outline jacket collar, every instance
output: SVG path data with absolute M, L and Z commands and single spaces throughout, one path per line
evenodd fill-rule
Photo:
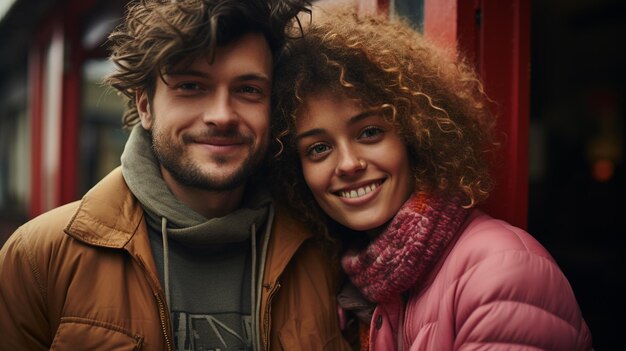
M 312 237 L 312 233 L 306 227 L 303 223 L 296 219 L 297 217 L 286 208 L 277 204 L 276 209 L 276 214 L 272 226 L 271 235 L 267 251 L 267 258 L 266 262 L 270 262 L 271 266 L 266 268 L 265 281 L 273 285 L 277 280 L 299 247 L 308 239 Z
M 143 209 L 124 181 L 120 166 L 105 177 L 84 196 L 79 207 L 65 229 L 66 233 L 76 239 L 91 245 L 120 249 L 126 246 L 139 229 L 144 219 Z M 307 239 L 312 236 L 311 232 L 285 208 L 281 206 L 277 206 L 275 221 L 272 225 L 272 231 L 269 248 L 276 261 L 277 268 L 284 268 L 299 246 Z
M 79 207 L 65 229 L 68 235 L 87 244 L 104 247 L 121 249 L 129 242 L 138 229 L 144 218 L 143 209 L 128 188 L 122 176 L 121 168 L 118 167 L 106 176 L 83 197 Z

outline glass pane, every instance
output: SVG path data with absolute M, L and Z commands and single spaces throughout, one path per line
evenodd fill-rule
M 106 75 L 113 71 L 114 66 L 108 59 L 94 59 L 84 62 L 83 71 L 81 125 L 79 135 L 80 140 L 79 161 L 80 196 L 82 195 L 113 169 L 120 165 L 120 157 L 129 132 L 123 130 L 121 120 L 124 109 L 124 103 L 122 99 L 114 90 L 103 85 L 102 81 Z
M 423 32 L 424 6 L 424 0 L 394 0 L 390 2 L 390 14 L 395 17 L 400 17 L 405 19 L 412 24 L 414 28 L 420 32 Z

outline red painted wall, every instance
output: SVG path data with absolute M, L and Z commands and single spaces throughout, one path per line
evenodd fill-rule
M 528 1 L 522 0 L 503 1 L 499 0 L 424 0 L 424 33 L 426 37 L 439 43 L 455 49 L 474 63 L 484 82 L 487 94 L 494 101 L 493 110 L 499 117 L 498 128 L 503 138 L 502 148 L 494 163 L 493 169 L 497 185 L 488 202 L 483 206 L 486 211 L 519 227 L 526 228 L 528 213 L 528 147 L 530 72 L 530 5 Z

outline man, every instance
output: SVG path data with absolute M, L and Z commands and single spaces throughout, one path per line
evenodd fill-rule
M 261 0 L 194 0 L 178 1 L 142 0 L 131 5 L 124 23 L 111 35 L 112 57 L 119 69 L 106 80 L 130 100 L 123 122 L 133 128 L 122 156 L 122 164 L 88 192 L 82 200 L 48 212 L 19 228 L 0 251 L 0 350 L 133 350 L 342 350 L 348 348 L 339 331 L 335 295 L 335 270 L 311 235 L 282 208 L 275 206 L 256 175 L 268 147 L 273 55 L 279 51 L 284 41 L 284 29 L 304 6 L 298 1 L 270 4 Z

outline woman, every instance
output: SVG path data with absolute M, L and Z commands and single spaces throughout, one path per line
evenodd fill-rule
M 341 12 L 316 19 L 303 39 L 295 40 L 276 67 L 275 88 L 276 134 L 282 146 L 277 155 L 276 180 L 281 192 L 313 227 L 342 242 L 341 263 L 349 281 L 339 297 L 344 313 L 357 315 L 365 329 L 360 338 L 360 348 L 372 350 L 455 350 L 459 349 L 520 350 L 591 350 L 591 337 L 568 281 L 547 251 L 525 231 L 481 212 L 475 207 L 488 196 L 492 183 L 488 173 L 488 152 L 495 143 L 491 136 L 494 122 L 478 78 L 469 66 L 432 46 L 406 25 L 384 19 Z

